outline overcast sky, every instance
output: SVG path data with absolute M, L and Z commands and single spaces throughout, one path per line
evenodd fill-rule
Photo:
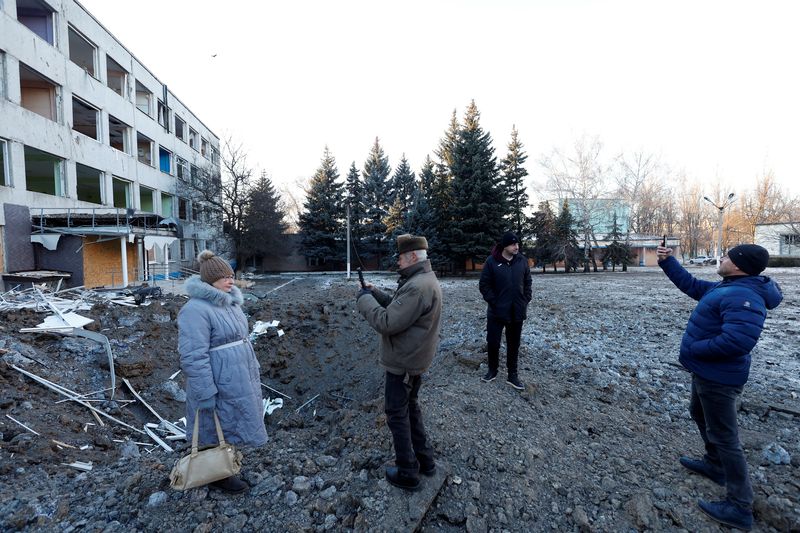
M 394 168 L 404 152 L 416 172 L 444 134 L 454 108 L 460 118 L 472 98 L 477 102 L 483 127 L 491 133 L 498 158 L 504 155 L 514 123 L 529 156 L 527 167 L 533 180 L 541 180 L 540 156 L 556 147 L 566 147 L 583 134 L 600 136 L 608 159 L 621 151 L 642 150 L 660 155 L 662 161 L 709 185 L 718 180 L 738 191 L 748 188 L 765 169 L 772 169 L 782 186 L 800 194 L 800 72 L 798 68 L 800 4 L 793 1 L 603 1 L 553 0 L 415 1 L 286 0 L 282 1 L 138 0 L 134 3 L 103 0 L 78 0 L 219 136 L 230 135 L 246 147 L 253 165 L 266 170 L 277 186 L 312 176 L 327 144 L 343 177 L 353 160 L 360 169 L 377 135 Z

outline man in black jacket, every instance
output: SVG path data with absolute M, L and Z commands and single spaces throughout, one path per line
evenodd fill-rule
M 513 232 L 507 232 L 493 249 L 491 254 L 484 263 L 479 284 L 479 289 L 484 299 L 488 303 L 487 316 L 488 371 L 481 381 L 492 382 L 498 374 L 500 344 L 503 328 L 506 330 L 508 384 L 518 390 L 525 390 L 518 376 L 518 355 L 523 321 L 525 320 L 527 307 L 532 298 L 532 279 L 527 259 L 519 251 L 519 240 Z

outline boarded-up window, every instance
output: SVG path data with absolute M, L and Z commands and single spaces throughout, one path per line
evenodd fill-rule
M 58 121 L 57 106 L 57 85 L 37 72 L 23 64 L 19 63 L 19 70 L 21 97 L 21 102 L 23 107 L 44 117 L 54 121 Z
M 58 196 L 64 196 L 63 177 L 63 159 L 56 156 L 28 146 L 24 146 L 25 160 L 26 190 L 34 192 L 38 192 Z
M 103 173 L 99 170 L 77 163 L 76 165 L 77 187 L 77 194 L 78 200 L 99 204 L 102 204 L 102 183 Z

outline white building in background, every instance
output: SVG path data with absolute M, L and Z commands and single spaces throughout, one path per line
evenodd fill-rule
M 71 273 L 71 285 L 115 285 L 176 271 L 192 262 L 193 258 L 221 228 L 220 215 L 181 196 L 181 181 L 199 180 L 208 172 L 219 174 L 219 138 L 80 4 L 73 0 L 0 0 L 0 219 L 0 265 L 4 274 L 21 271 L 58 270 Z
M 755 243 L 766 248 L 771 256 L 792 256 L 796 257 L 800 256 L 800 221 L 792 223 L 788 222 L 780 223 L 756 224 L 755 229 Z

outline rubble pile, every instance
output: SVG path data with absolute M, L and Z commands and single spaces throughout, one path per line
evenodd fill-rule
M 243 476 L 252 487 L 246 496 L 231 496 L 201 488 L 182 493 L 169 489 L 168 474 L 175 461 L 186 453 L 183 378 L 178 366 L 176 317 L 186 297 L 147 294 L 137 306 L 134 294 L 105 295 L 90 291 L 7 291 L 0 300 L 0 488 L 0 529 L 30 531 L 327 531 L 499 531 L 568 530 L 594 531 L 651 530 L 722 531 L 697 510 L 695 499 L 723 497 L 722 488 L 683 471 L 677 456 L 702 454 L 702 445 L 687 411 L 689 376 L 676 365 L 680 337 L 693 304 L 654 269 L 627 273 L 534 276 L 534 298 L 523 333 L 520 370 L 527 389 L 519 394 L 502 381 L 480 383 L 485 357 L 484 307 L 474 278 L 443 279 L 444 308 L 441 346 L 421 393 L 425 418 L 445 480 L 428 498 L 408 495 L 384 482 L 383 466 L 394 457 L 383 413 L 383 374 L 376 364 L 376 336 L 355 311 L 356 282 L 330 276 L 258 279 L 245 300 L 262 377 L 269 444 L 257 450 L 244 450 Z M 787 299 L 769 318 L 741 404 L 740 424 L 756 493 L 756 531 L 800 531 L 800 359 L 795 343 L 800 329 L 800 279 L 789 269 L 770 272 L 781 284 Z M 114 387 L 106 347 L 90 338 L 49 331 L 29 331 L 56 313 L 44 298 L 62 313 L 76 313 L 91 320 L 80 328 L 107 338 L 113 357 Z M 394 288 L 395 276 L 371 278 L 379 287 Z M 693 270 L 714 280 L 713 270 L 703 267 Z

